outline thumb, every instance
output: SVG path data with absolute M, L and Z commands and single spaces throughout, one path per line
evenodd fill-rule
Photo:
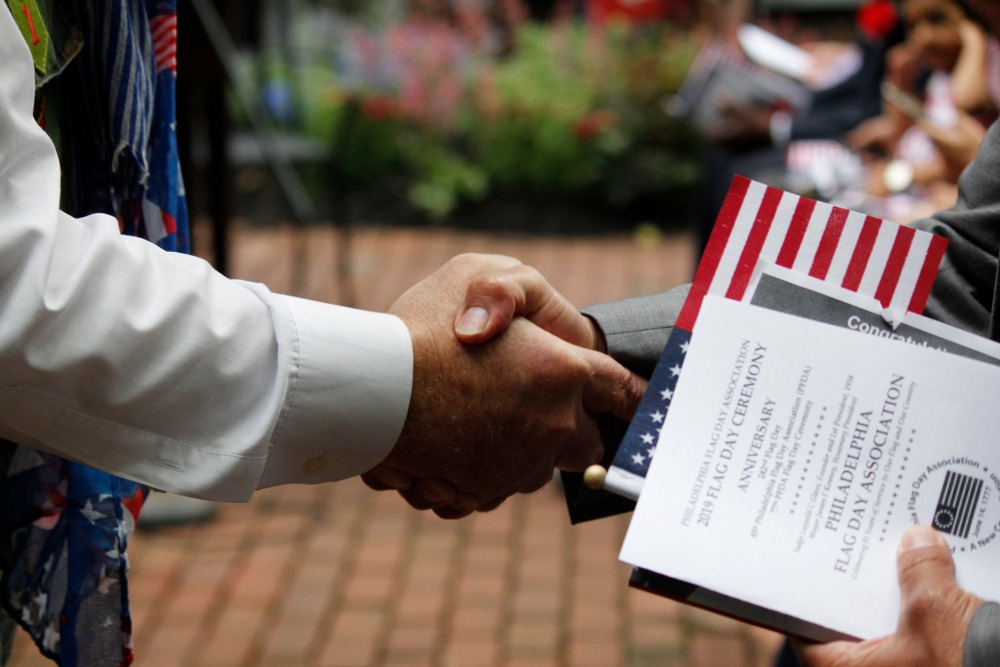
M 523 316 L 541 328 L 569 343 L 595 350 L 599 340 L 594 325 L 553 288 L 537 270 L 523 264 L 503 270 L 485 273 L 471 280 L 455 319 L 455 335 L 461 342 L 474 344 L 485 342 L 507 329 L 515 316 Z
M 948 545 L 939 533 L 927 526 L 914 526 L 903 535 L 897 555 L 897 561 L 901 598 L 901 607 L 896 643 L 900 649 L 908 647 L 911 658 L 908 662 L 894 662 L 894 664 L 960 665 L 968 627 L 982 600 L 958 586 L 955 579 L 955 565 Z
M 940 533 L 928 526 L 919 525 L 909 528 L 902 537 L 897 554 L 897 565 L 901 596 L 902 608 L 904 612 L 911 607 L 918 595 L 925 595 L 928 590 L 945 590 L 958 586 L 955 582 L 955 566 L 949 547 Z

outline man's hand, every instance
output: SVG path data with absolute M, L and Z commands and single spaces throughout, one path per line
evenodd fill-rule
M 431 509 L 447 519 L 492 509 L 513 493 L 534 491 L 551 479 L 553 467 L 579 471 L 600 459 L 602 446 L 591 412 L 605 412 L 630 419 L 645 389 L 645 382 L 603 354 L 571 344 L 523 319 L 512 321 L 508 329 L 487 344 L 469 346 L 456 339 L 456 305 L 464 303 L 470 283 L 479 276 L 504 274 L 538 276 L 507 257 L 464 255 L 454 259 L 403 295 L 390 309 L 409 326 L 414 346 L 414 382 L 409 413 L 399 440 L 385 462 L 362 477 L 372 488 L 395 488 L 416 508 Z M 581 343 L 586 337 L 572 315 L 582 320 L 593 344 L 593 327 L 577 312 L 538 305 L 535 298 L 547 283 L 528 280 L 520 303 L 498 321 L 506 322 L 519 307 L 548 320 L 549 327 Z M 483 331 L 498 332 L 487 311 Z
M 915 526 L 903 535 L 897 558 L 897 564 L 901 595 L 901 610 L 897 631 L 893 635 L 859 643 L 837 642 L 826 644 L 796 644 L 796 651 L 806 667 L 961 667 L 966 632 L 976 610 L 982 603 L 981 599 L 963 590 L 956 584 L 954 563 L 947 545 L 941 535 L 927 526 Z

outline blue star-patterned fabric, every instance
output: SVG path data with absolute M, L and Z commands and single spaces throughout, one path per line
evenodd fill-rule
M 3 564 L 2 597 L 4 608 L 31 636 L 42 653 L 60 665 L 98 667 L 130 664 L 132 660 L 131 626 L 126 579 L 128 563 L 124 550 L 147 491 L 143 486 L 25 447 L 17 447 L 0 495 L 4 512 L 0 513 L 0 560 Z
M 176 0 L 69 0 L 52 5 L 54 11 L 64 12 L 83 36 L 83 48 L 57 80 L 64 100 L 77 102 L 59 116 L 61 160 L 65 177 L 63 207 L 79 216 L 99 212 L 116 217 L 123 233 L 142 237 L 169 251 L 189 252 L 189 238 L 186 199 L 178 161 L 175 108 L 177 23 Z M 148 490 L 136 483 L 1 440 L 0 447 L 17 447 L 0 493 L 3 510 L 0 520 L 0 604 L 27 631 L 43 654 L 64 667 L 104 667 L 130 664 L 133 659 L 125 548 Z

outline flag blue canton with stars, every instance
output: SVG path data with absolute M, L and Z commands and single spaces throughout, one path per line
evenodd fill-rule
M 650 380 L 649 388 L 641 402 L 636 414 L 627 431 L 614 459 L 613 466 L 621 471 L 644 479 L 651 461 L 678 381 L 686 352 L 690 343 L 692 333 L 675 327 L 672 332 Z

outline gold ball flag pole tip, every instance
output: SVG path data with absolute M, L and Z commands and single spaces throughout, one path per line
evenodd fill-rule
M 607 470 L 601 465 L 595 464 L 590 466 L 584 471 L 583 478 L 584 483 L 590 490 L 598 491 L 603 489 L 607 474 Z

